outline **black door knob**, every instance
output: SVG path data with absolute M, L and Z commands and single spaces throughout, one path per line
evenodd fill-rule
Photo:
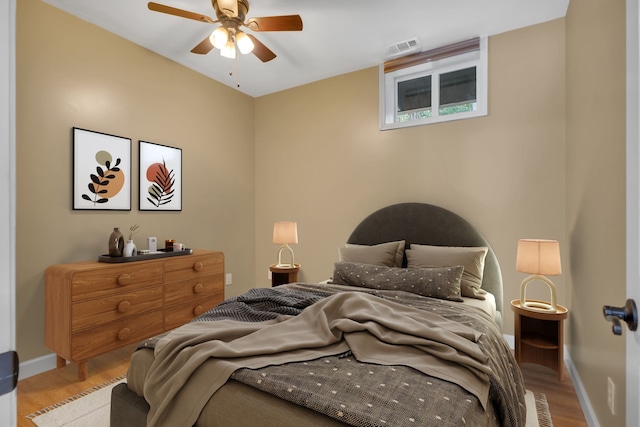
M 638 312 L 636 304 L 633 299 L 627 299 L 625 306 L 623 307 L 603 306 L 603 314 L 606 320 L 613 322 L 612 330 L 615 335 L 622 335 L 622 330 L 621 321 L 625 322 L 631 331 L 636 331 L 638 326 Z
M 17 353 L 14 351 L 9 351 L 4 353 L 0 354 L 0 395 L 3 395 L 12 391 L 16 387 L 18 379 L 19 369 L 19 362 Z

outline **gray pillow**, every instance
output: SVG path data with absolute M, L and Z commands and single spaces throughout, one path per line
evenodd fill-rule
M 483 277 L 485 258 L 489 247 L 452 247 L 411 244 L 410 249 L 406 251 L 408 264 L 408 268 L 440 267 L 449 266 L 462 265 L 464 269 L 461 282 L 461 296 L 468 297 L 484 300 L 486 291 L 481 288 Z
M 390 242 L 374 245 L 367 245 L 347 244 L 343 247 L 339 248 L 339 261 L 346 262 L 352 262 L 376 265 L 382 265 L 392 267 L 402 267 L 405 245 L 405 240 L 400 241 Z
M 334 269 L 332 283 L 343 285 L 381 290 L 392 290 L 409 292 L 423 296 L 456 301 L 463 301 L 460 292 L 460 283 L 464 268 L 460 266 L 437 268 L 399 268 L 359 263 L 343 262 L 336 262 Z

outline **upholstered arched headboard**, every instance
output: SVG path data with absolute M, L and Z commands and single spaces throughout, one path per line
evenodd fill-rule
M 446 209 L 433 205 L 421 203 L 400 203 L 383 208 L 367 216 L 354 230 L 346 242 L 353 244 L 371 245 L 393 241 L 405 240 L 407 249 L 411 243 L 438 246 L 459 246 L 466 247 L 485 246 L 489 248 L 485 260 L 482 288 L 495 296 L 497 310 L 499 314 L 498 324 L 503 317 L 503 285 L 500 267 L 494 252 L 487 240 L 468 222 L 458 215 Z M 405 256 L 404 265 L 407 265 Z

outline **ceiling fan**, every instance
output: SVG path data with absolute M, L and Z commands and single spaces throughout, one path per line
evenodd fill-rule
M 204 15 L 149 1 L 148 6 L 150 10 L 212 24 L 221 23 L 214 31 L 191 50 L 192 53 L 201 54 L 208 54 L 214 47 L 220 49 L 221 55 L 230 58 L 235 58 L 237 48 L 241 53 L 246 54 L 251 52 L 263 62 L 268 62 L 277 56 L 254 36 L 239 29 L 245 27 L 253 31 L 301 31 L 303 26 L 302 20 L 299 15 L 289 15 L 251 18 L 245 21 L 249 8 L 248 0 L 212 0 L 213 8 L 216 14 L 216 20 Z

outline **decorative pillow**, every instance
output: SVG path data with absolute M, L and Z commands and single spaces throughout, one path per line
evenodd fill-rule
M 406 251 L 408 266 L 410 268 L 439 267 L 461 265 L 464 267 L 461 283 L 461 296 L 468 297 L 484 300 L 486 291 L 481 288 L 483 277 L 485 258 L 489 247 L 451 247 L 411 244 L 410 249 Z
M 437 268 L 399 268 L 359 263 L 343 262 L 337 262 L 335 265 L 332 283 L 343 285 L 382 290 L 393 290 L 409 292 L 423 296 L 456 301 L 463 301 L 460 292 L 460 284 L 464 268 L 460 265 L 456 266 Z
M 405 240 L 400 241 L 390 242 L 376 245 L 365 245 L 347 244 L 343 247 L 339 248 L 339 261 L 346 262 L 352 262 L 376 265 L 382 265 L 392 267 L 402 267 L 405 245 Z

